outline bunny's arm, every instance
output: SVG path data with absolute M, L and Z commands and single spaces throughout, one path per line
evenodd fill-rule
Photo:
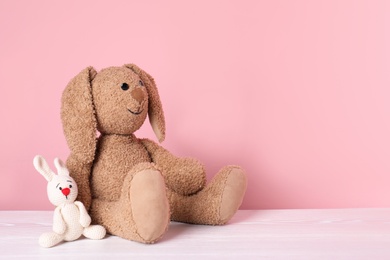
M 141 139 L 142 144 L 144 145 L 149 153 L 152 160 L 162 172 L 168 187 L 179 194 L 188 195 L 195 193 L 204 188 L 206 181 L 206 174 L 203 165 L 197 160 L 193 158 L 181 158 L 175 156 L 165 149 L 149 139 Z
M 67 160 L 66 164 L 69 171 L 70 175 L 76 182 L 78 187 L 78 195 L 77 200 L 82 202 L 88 211 L 91 204 L 92 199 L 90 185 L 90 175 L 91 171 L 92 163 L 83 163 L 78 161 L 75 155 L 71 154 Z
M 74 201 L 75 205 L 78 207 L 80 215 L 80 219 L 79 220 L 80 224 L 84 227 L 88 227 L 89 226 L 91 222 L 91 218 L 88 213 L 82 202 L 78 201 Z
M 66 230 L 66 224 L 62 217 L 61 208 L 57 206 L 54 212 L 53 221 L 53 231 L 56 233 L 60 234 L 64 234 Z

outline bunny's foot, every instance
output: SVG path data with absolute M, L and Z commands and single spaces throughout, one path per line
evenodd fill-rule
M 58 234 L 54 232 L 50 232 L 48 233 L 44 233 L 40 236 L 39 241 L 40 246 L 48 248 L 56 245 L 62 241 L 63 241 L 64 237 L 63 235 Z
M 197 224 L 222 225 L 227 223 L 236 212 L 241 204 L 246 190 L 246 177 L 242 169 L 237 166 L 227 166 L 221 170 L 205 188 L 196 194 L 191 196 L 184 196 L 174 192 L 170 191 L 169 196 L 170 204 L 172 212 L 172 220 L 175 221 Z
M 150 164 L 142 164 L 133 169 L 134 174 L 130 173 L 125 179 L 123 184 L 121 197 L 119 201 L 113 202 L 97 200 L 93 200 L 91 210 L 91 216 L 94 221 L 102 225 L 106 228 L 108 233 L 127 239 L 144 243 L 153 243 L 163 236 L 168 227 L 170 216 L 169 205 L 166 193 L 165 183 L 161 173 Z
M 106 234 L 106 231 L 104 227 L 100 225 L 91 225 L 85 228 L 84 227 L 83 234 L 84 236 L 91 239 L 98 240 L 104 238 Z

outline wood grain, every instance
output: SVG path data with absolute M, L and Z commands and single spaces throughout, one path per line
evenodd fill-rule
M 65 242 L 53 248 L 41 248 L 38 244 L 38 238 L 40 234 L 51 230 L 52 218 L 52 211 L 0 211 L 0 259 L 9 259 L 15 257 L 26 259 L 69 259 L 73 257 L 77 259 L 119 259 L 123 258 L 136 259 L 274 259 L 372 259 L 390 259 L 390 209 L 326 209 L 322 210 L 261 210 L 239 211 L 227 226 L 200 226 L 172 222 L 168 231 L 161 241 L 152 245 L 146 245 L 121 239 L 113 236 L 108 236 L 104 239 L 99 241 L 82 238 L 73 242 Z

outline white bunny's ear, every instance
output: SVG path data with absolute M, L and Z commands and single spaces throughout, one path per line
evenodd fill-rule
M 69 172 L 66 166 L 63 161 L 58 158 L 55 158 L 54 160 L 54 164 L 57 169 L 58 173 L 58 175 L 64 175 L 69 176 Z
M 34 157 L 33 164 L 36 170 L 49 182 L 53 179 L 54 174 L 51 170 L 45 159 L 42 156 L 38 155 Z

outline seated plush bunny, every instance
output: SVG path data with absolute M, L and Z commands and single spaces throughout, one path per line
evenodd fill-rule
M 168 227 L 170 220 L 196 224 L 221 225 L 228 222 L 241 205 L 246 189 L 246 176 L 240 166 L 224 166 L 206 186 L 206 174 L 203 166 L 197 159 L 177 157 L 153 141 L 146 139 L 138 139 L 133 133 L 143 125 L 147 115 L 159 142 L 165 139 L 165 122 L 162 107 L 155 82 L 151 76 L 133 63 L 119 67 L 110 67 L 97 72 L 92 66 L 84 69 L 70 81 L 62 95 L 61 117 L 65 136 L 71 153 L 66 163 L 71 175 L 79 185 L 79 198 L 90 211 L 93 221 L 104 226 L 108 233 L 143 243 L 153 243 L 163 236 Z
M 50 169 L 47 163 L 43 157 L 37 155 L 34 159 L 33 163 L 37 171 L 43 175 L 48 182 L 47 189 L 48 196 L 51 203 L 56 206 L 54 213 L 53 228 L 53 232 L 42 234 L 39 239 L 39 244 L 43 247 L 51 247 L 63 241 L 72 241 L 77 239 L 82 235 L 88 238 L 95 239 L 101 239 L 105 236 L 106 232 L 104 227 L 99 225 L 90 225 L 91 219 L 82 203 L 75 200 L 78 193 L 77 183 L 69 176 L 69 173 L 63 162 L 57 158 L 53 161 L 58 171 L 58 175 L 54 174 Z

